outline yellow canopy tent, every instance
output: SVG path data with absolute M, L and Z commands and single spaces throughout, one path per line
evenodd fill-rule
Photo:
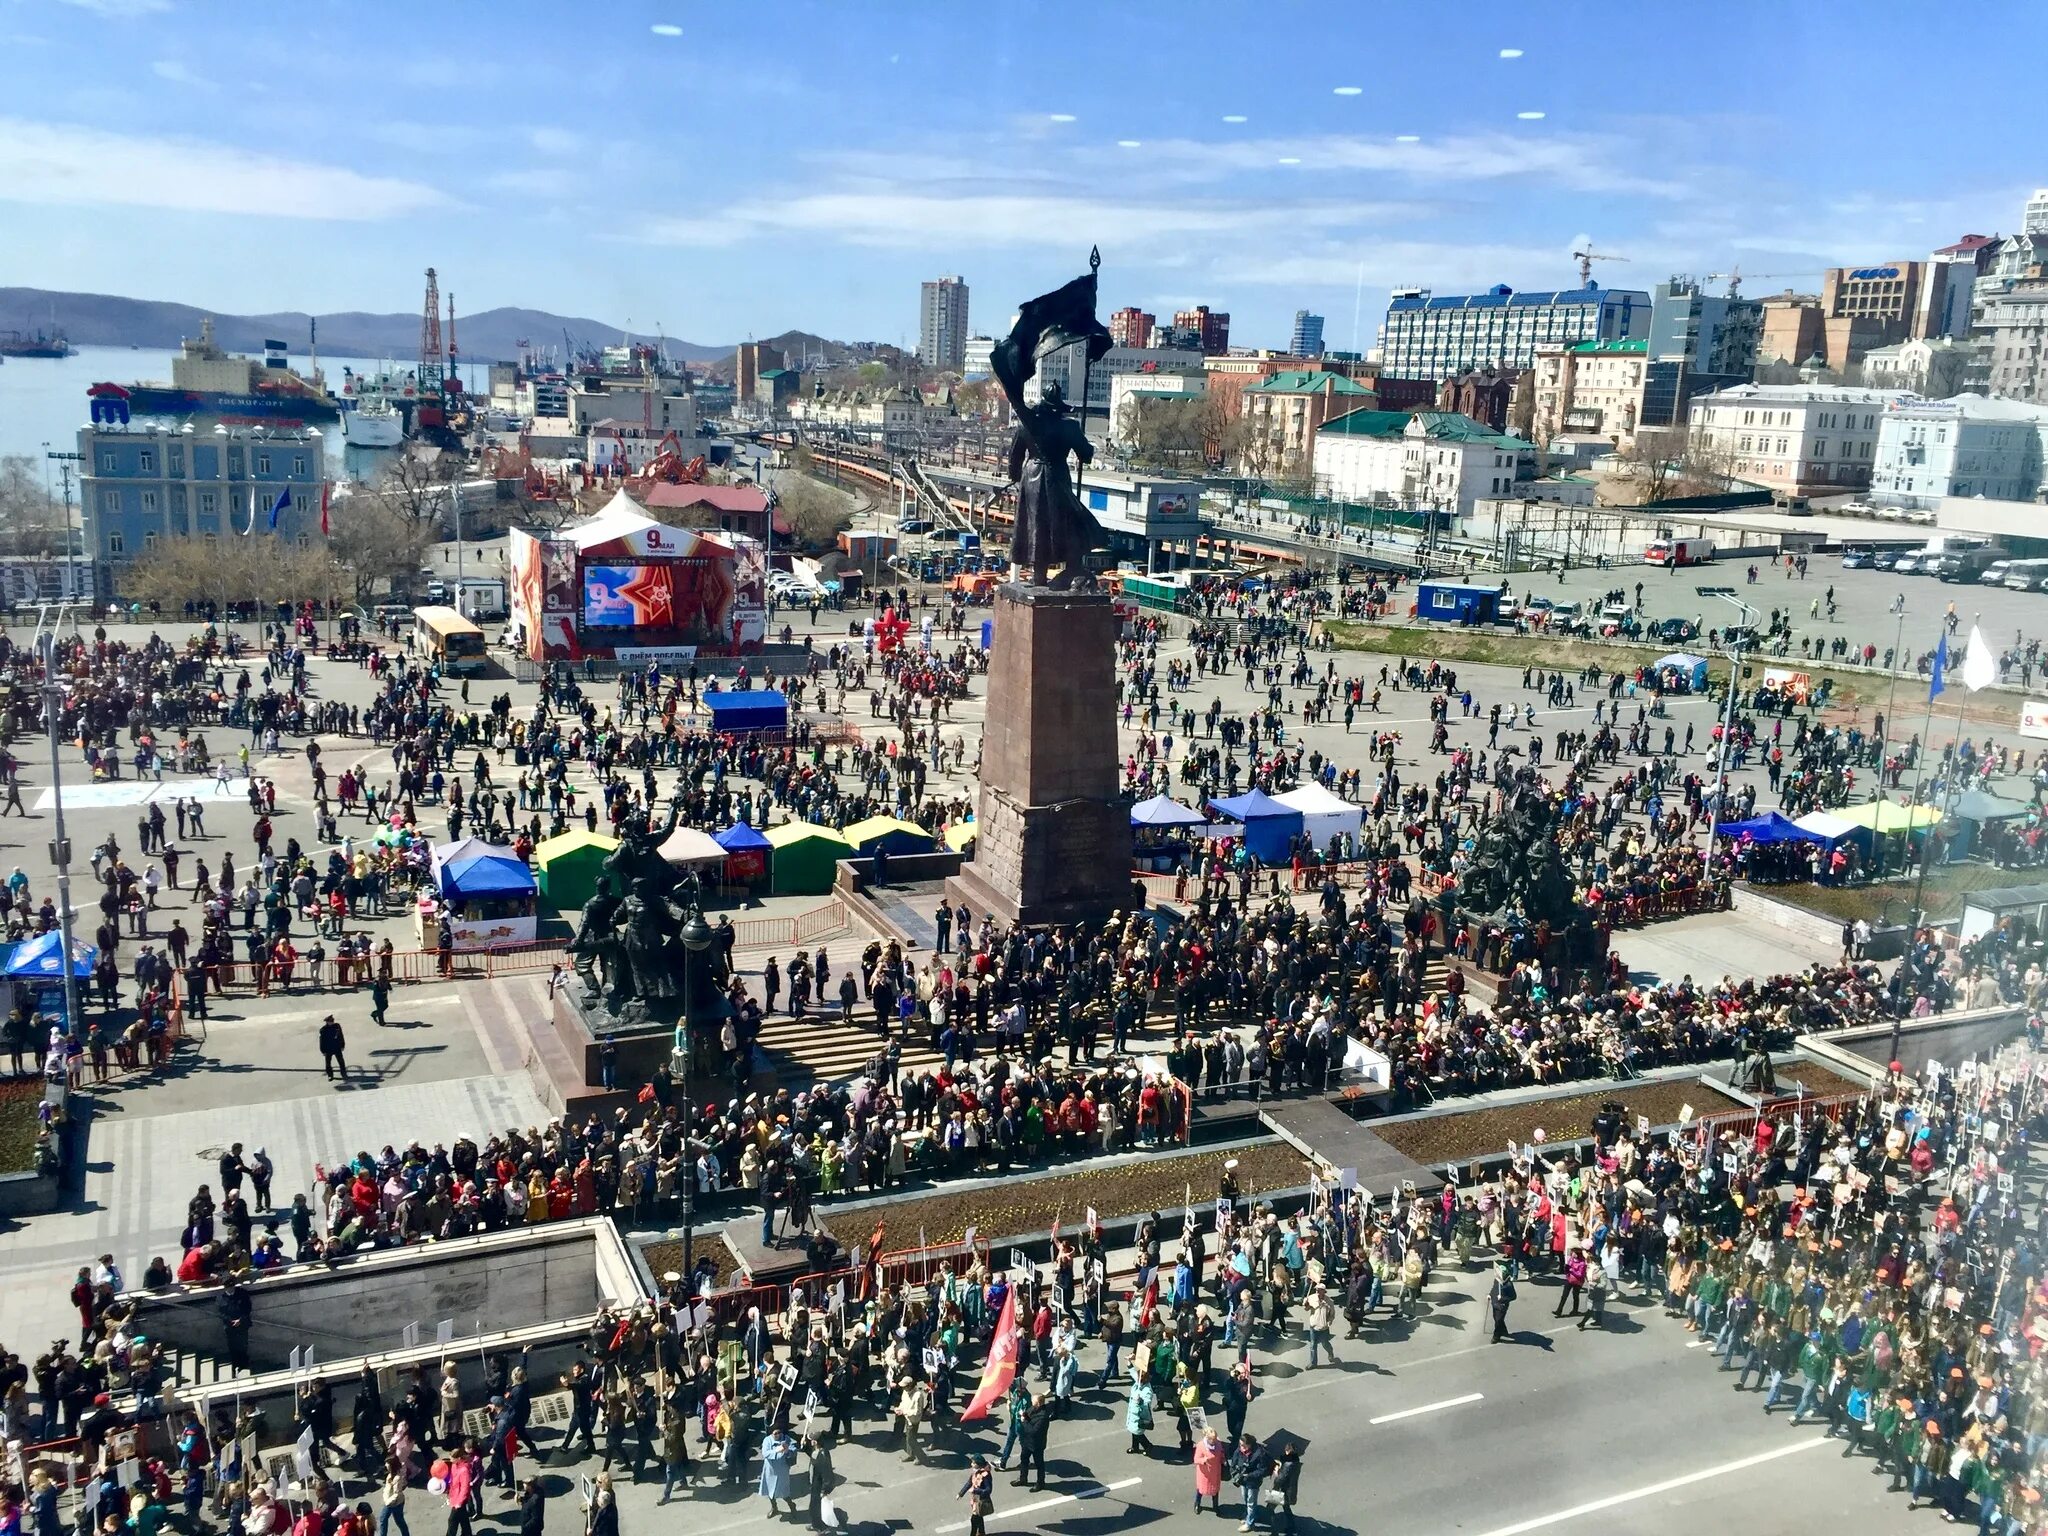
M 919 825 L 891 816 L 874 816 L 843 828 L 842 835 L 859 852 L 872 853 L 878 846 L 891 856 L 929 852 L 933 845 L 932 835 Z
M 1850 825 L 1867 828 L 1883 834 L 1894 834 L 1935 825 L 1943 818 L 1939 808 L 1923 805 L 1907 807 L 1888 801 L 1875 801 L 1834 809 L 1829 814 Z
M 533 856 L 539 890 L 558 911 L 581 908 L 594 894 L 598 875 L 605 858 L 620 845 L 616 838 L 579 829 L 543 841 L 535 847 Z

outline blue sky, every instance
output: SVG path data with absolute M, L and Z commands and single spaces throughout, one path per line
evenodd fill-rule
M 1019 299 L 1070 277 L 1099 242 L 1105 310 L 1130 302 L 1162 314 L 1200 300 L 1233 313 L 1233 341 L 1283 346 L 1296 307 L 1324 312 L 1330 346 L 1350 346 L 1361 281 L 1366 345 L 1390 285 L 1570 287 L 1575 240 L 1630 257 L 1595 269 L 1613 287 L 1742 266 L 1753 292 L 1814 283 L 1821 266 L 1920 255 L 1965 233 L 2013 230 L 2029 190 L 2048 183 L 2048 150 L 1990 104 L 2033 100 L 2048 14 L 2034 6 L 1489 4 L 1441 5 L 1119 0 L 1039 4 L 823 0 L 394 4 L 381 0 L 0 0 L 0 282 L 178 300 L 221 310 L 410 310 L 431 263 L 464 312 L 520 303 L 712 344 L 799 327 L 838 337 L 915 341 L 917 281 L 951 271 L 969 279 L 975 331 L 998 330 Z

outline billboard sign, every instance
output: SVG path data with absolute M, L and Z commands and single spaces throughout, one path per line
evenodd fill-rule
M 2048 701 L 2028 700 L 2023 703 L 2020 717 L 2019 732 L 2022 736 L 2039 739 L 2048 739 Z

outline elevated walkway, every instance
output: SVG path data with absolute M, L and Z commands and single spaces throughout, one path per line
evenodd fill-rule
M 1442 1173 L 1413 1161 L 1345 1112 L 1338 1102 L 1323 1097 L 1273 1103 L 1259 1110 L 1259 1120 L 1289 1144 L 1338 1173 L 1355 1172 L 1357 1186 L 1381 1197 L 1399 1189 L 1403 1183 L 1412 1182 L 1417 1193 L 1425 1194 L 1440 1188 L 1444 1181 Z

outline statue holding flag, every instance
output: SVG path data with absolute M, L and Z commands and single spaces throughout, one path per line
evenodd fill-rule
M 1021 578 L 1039 586 L 1072 586 L 1083 574 L 1083 561 L 1101 529 L 1082 502 L 1067 460 L 1071 456 L 1085 467 L 1093 455 L 1081 421 L 1074 416 L 1058 380 L 1047 380 L 1036 403 L 1026 404 L 1023 386 L 1036 374 L 1040 356 L 1078 344 L 1084 348 L 1082 411 L 1087 370 L 1111 346 L 1111 337 L 1095 314 L 1100 251 L 1091 250 L 1089 273 L 1023 304 L 1008 336 L 993 349 L 991 365 L 1018 422 L 1007 455 L 1008 476 L 1018 487 L 1010 557 Z

